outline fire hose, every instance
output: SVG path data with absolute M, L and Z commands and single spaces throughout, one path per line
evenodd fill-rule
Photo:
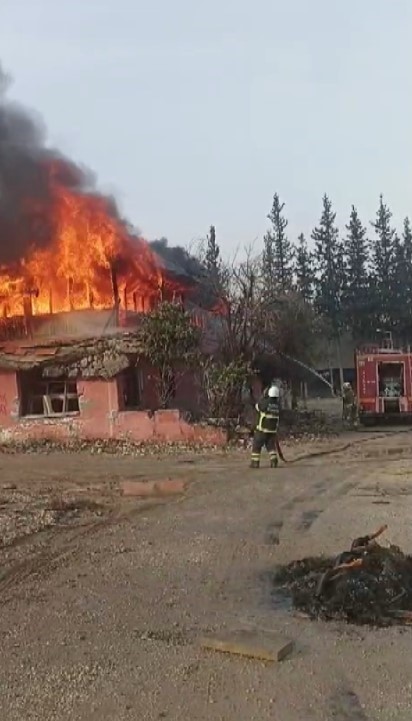
M 285 457 L 281 448 L 279 440 L 277 434 L 276 435 L 276 448 L 279 456 L 283 463 L 287 464 L 288 462 Z

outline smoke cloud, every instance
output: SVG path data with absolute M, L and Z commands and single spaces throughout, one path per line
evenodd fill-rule
M 184 248 L 180 246 L 169 246 L 167 238 L 160 238 L 162 239 L 153 240 L 150 244 L 152 248 L 163 260 L 166 266 L 171 272 L 178 271 L 192 278 L 201 278 L 204 274 L 204 268 L 198 259 L 192 255 Z
M 54 188 L 56 184 L 73 192 L 98 196 L 95 186 L 95 179 L 91 171 L 76 164 L 58 151 L 48 146 L 46 129 L 41 119 L 26 108 L 8 98 L 10 82 L 0 63 L 0 264 L 11 265 L 25 257 L 29 251 L 44 248 L 54 240 L 56 232 L 55 221 L 52 210 Z M 198 260 L 181 247 L 170 247 L 165 238 L 151 242 L 151 247 L 162 259 L 164 267 L 172 274 L 182 275 L 193 279 L 203 275 L 204 270 Z M 119 217 L 115 199 L 105 196 L 106 210 L 123 224 L 129 236 L 137 238 L 138 234 L 127 221 Z
M 7 92 L 11 81 L 0 66 L 0 263 L 9 264 L 22 258 L 30 248 L 38 249 L 46 246 L 52 241 L 55 231 L 53 215 L 50 211 L 52 200 L 52 182 L 77 192 L 89 192 L 93 189 L 94 179 L 90 171 L 80 167 L 55 150 L 46 146 L 46 132 L 43 124 L 37 116 L 18 104 L 8 99 Z M 115 205 L 110 200 L 110 208 L 115 212 Z

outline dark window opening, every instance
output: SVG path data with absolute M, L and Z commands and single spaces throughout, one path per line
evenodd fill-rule
M 141 408 L 141 374 L 139 370 L 136 366 L 130 366 L 119 375 L 119 403 L 121 410 L 135 410 Z
M 46 417 L 79 413 L 79 399 L 76 381 L 62 377 L 50 379 L 42 377 L 41 372 L 36 370 L 32 371 L 24 371 L 19 374 L 20 406 L 22 416 L 44 416 Z

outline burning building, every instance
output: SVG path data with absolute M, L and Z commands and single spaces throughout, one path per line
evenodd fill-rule
M 126 435 L 136 440 L 158 437 L 177 439 L 195 434 L 195 428 L 181 421 L 178 411 L 151 413 L 157 406 L 153 371 L 142 355 L 137 330 L 141 314 L 152 309 L 160 299 L 176 299 L 185 304 L 192 284 L 185 273 L 167 263 L 119 215 L 115 203 L 95 190 L 91 174 L 47 146 L 39 125 L 26 111 L 6 99 L 4 76 L 0 74 L 0 433 L 5 437 L 25 435 L 67 438 L 71 436 L 94 437 L 114 437 Z M 177 409 L 192 410 L 196 397 L 193 377 L 189 374 L 176 391 L 175 404 Z

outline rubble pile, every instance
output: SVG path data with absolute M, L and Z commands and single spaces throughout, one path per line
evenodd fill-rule
M 340 554 L 335 558 L 304 558 L 279 569 L 275 575 L 274 582 L 277 593 L 282 592 L 292 599 L 293 607 L 313 619 L 332 620 L 343 620 L 350 623 L 380 626 L 387 626 L 395 624 L 412 624 L 412 556 L 405 555 L 398 546 L 390 545 L 385 547 L 377 543 L 375 539 L 387 529 L 384 525 L 376 533 L 354 540 L 349 550 Z

